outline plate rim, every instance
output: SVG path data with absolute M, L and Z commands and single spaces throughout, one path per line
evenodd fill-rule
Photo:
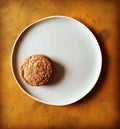
M 78 20 L 68 16 L 60 15 L 54 15 L 46 17 L 45 17 L 38 20 L 30 24 L 23 29 L 18 35 L 13 44 L 11 52 L 11 56 L 10 61 L 12 74 L 15 80 L 15 81 L 19 87 L 23 92 L 23 93 L 27 95 L 31 98 L 39 102 L 50 105 L 57 106 L 64 106 L 69 105 L 81 100 L 82 99 L 87 95 L 89 94 L 96 84 L 100 76 L 102 68 L 102 52 L 99 44 L 97 39 L 91 30 L 84 24 L 80 21 L 78 21 Z M 85 95 L 81 97 L 72 102 L 70 102 L 63 104 L 65 103 L 61 104 L 58 104 L 50 103 L 46 101 L 41 100 L 33 96 L 26 91 L 24 89 L 20 84 L 18 81 L 14 72 L 13 63 L 13 59 L 15 58 L 13 58 L 15 47 L 17 43 L 18 40 L 22 34 L 23 33 L 28 29 L 34 25 L 45 20 L 50 19 L 52 18 L 64 18 L 68 19 L 73 20 L 79 23 L 86 28 L 88 32 L 89 31 L 95 39 L 97 43 L 100 53 L 100 60 L 99 73 L 95 82 L 94 85 L 92 85 L 90 90 L 84 94 Z

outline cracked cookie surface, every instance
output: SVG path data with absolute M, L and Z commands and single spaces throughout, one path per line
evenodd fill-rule
M 20 68 L 20 74 L 24 81 L 28 84 L 32 86 L 40 86 L 48 82 L 52 74 L 52 65 L 50 60 L 47 56 L 38 54 L 37 55 L 33 55 L 26 58 L 25 59 L 21 65 Z

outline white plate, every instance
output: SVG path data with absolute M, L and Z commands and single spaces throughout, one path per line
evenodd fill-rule
M 22 31 L 16 40 L 13 48 L 12 55 L 12 68 L 13 74 L 19 86 L 25 93 L 31 97 L 36 100 L 48 104 L 61 106 L 59 105 L 65 105 L 70 104 L 79 100 L 85 96 L 94 86 L 99 76 L 101 70 L 102 60 L 100 48 L 96 39 L 90 30 L 84 25 L 75 19 L 63 16 L 51 16 L 38 21 L 29 26 Z M 44 54 L 52 59 L 55 71 L 53 77 L 49 83 L 44 86 L 38 87 L 33 87 L 26 84 L 20 77 L 19 71 L 20 65 L 27 56 L 33 55 L 34 54 Z

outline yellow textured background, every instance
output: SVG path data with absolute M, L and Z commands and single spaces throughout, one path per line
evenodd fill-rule
M 118 69 L 120 64 L 120 46 L 120 21 L 119 16 L 120 4 L 119 0 L 0 0 L 0 129 L 120 129 L 120 116 L 119 118 L 120 110 L 120 84 L 118 73 L 119 75 L 120 70 Z M 64 15 L 72 17 L 82 22 L 90 28 L 97 38 L 99 42 L 102 51 L 103 57 L 103 66 L 101 75 L 96 85 L 92 91 L 84 98 L 76 103 L 68 106 L 59 107 L 47 105 L 36 101 L 24 94 L 17 85 L 12 75 L 10 65 L 10 60 L 11 50 L 14 42 L 19 33 L 27 26 L 35 21 L 50 15 Z

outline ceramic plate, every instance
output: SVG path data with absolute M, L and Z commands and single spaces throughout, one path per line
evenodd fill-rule
M 101 52 L 97 41 L 95 37 L 89 29 L 84 25 L 80 22 L 72 18 L 67 17 L 63 16 L 51 16 L 38 21 L 32 24 L 23 30 L 18 37 L 15 42 L 12 52 L 12 57 L 11 61 L 13 74 L 17 83 L 22 90 L 28 95 L 37 101 L 52 105 L 58 105 L 58 106 L 70 104 L 75 102 L 79 100 L 85 96 L 94 86 L 100 74 L 102 62 Z M 45 84 L 44 86 L 36 87 L 30 86 L 25 83 L 20 77 L 19 69 L 21 64 L 26 57 L 34 54 L 44 54 L 51 58 L 54 68 L 54 72 L 52 77 L 49 83 Z

